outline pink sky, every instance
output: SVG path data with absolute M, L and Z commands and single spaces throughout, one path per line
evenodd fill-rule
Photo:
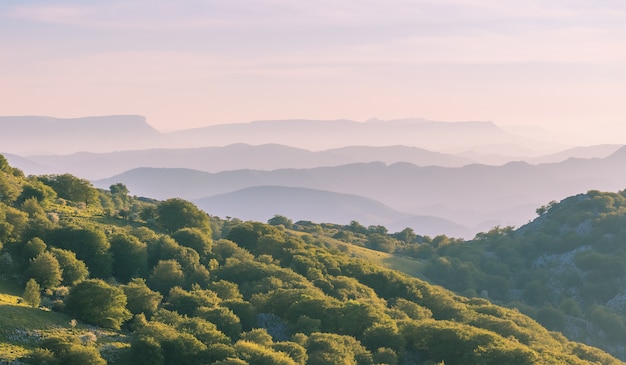
M 373 117 L 384 119 L 415 117 L 444 121 L 489 120 L 501 125 L 521 124 L 568 132 L 569 139 L 578 143 L 626 143 L 626 3 L 621 1 L 563 0 L 550 1 L 474 0 L 348 0 L 339 2 L 330 0 L 152 1 L 22 1 L 0 2 L 0 115 L 43 115 L 63 117 L 116 114 L 140 114 L 161 131 L 223 123 L 292 118 L 366 120 Z

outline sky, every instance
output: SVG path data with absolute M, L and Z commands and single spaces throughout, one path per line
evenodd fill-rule
M 378 0 L 175 0 L 116 0 L 66 1 L 4 0 L 0 2 L 0 115 L 43 115 L 59 117 L 122 114 L 143 114 L 156 129 L 165 131 L 217 124 L 275 119 L 347 119 L 363 121 L 373 118 L 386 120 L 411 117 L 442 121 L 482 120 L 502 125 L 538 126 L 587 143 L 626 143 L 626 2 L 619 0 Z

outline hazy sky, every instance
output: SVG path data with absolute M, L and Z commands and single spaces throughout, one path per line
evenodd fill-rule
M 597 138 L 591 142 L 626 143 L 626 90 L 626 3 L 622 0 L 306 0 L 181 0 L 175 1 L 153 0 L 62 1 L 4 0 L 0 2 L 0 115 L 46 115 L 62 117 L 114 114 L 142 114 L 158 129 L 168 130 L 222 123 L 288 118 L 365 120 L 374 117 L 385 119 L 416 117 L 445 121 L 488 120 L 501 124 L 541 125 L 552 130 L 564 129 Z

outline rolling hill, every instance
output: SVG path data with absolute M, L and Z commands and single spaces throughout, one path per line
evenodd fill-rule
M 366 226 L 382 224 L 393 231 L 399 231 L 407 227 L 412 227 L 421 234 L 433 236 L 445 233 L 457 237 L 466 237 L 471 234 L 469 229 L 448 220 L 430 216 L 416 216 L 394 210 L 376 201 L 351 194 L 343 194 L 313 189 L 278 186 L 257 186 L 193 201 L 202 209 L 220 217 L 235 217 L 246 220 L 266 221 L 276 214 L 288 217 L 295 221 L 302 220 L 317 222 L 328 222 L 346 224 L 354 220 Z

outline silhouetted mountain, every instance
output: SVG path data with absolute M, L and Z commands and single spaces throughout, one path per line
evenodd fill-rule
M 409 226 L 424 235 L 434 236 L 445 233 L 458 237 L 464 237 L 468 235 L 469 229 L 451 221 L 431 216 L 417 216 L 397 211 L 377 201 L 352 194 L 343 194 L 314 189 L 279 186 L 257 186 L 201 199 L 194 200 L 199 207 L 213 215 L 224 217 L 235 217 L 246 220 L 266 221 L 276 214 L 283 215 L 296 221 L 300 220 L 341 224 L 346 224 L 354 220 L 366 226 L 383 224 L 393 231 L 399 231 Z
M 534 150 L 515 145 L 507 145 L 497 144 L 495 145 L 485 145 L 472 147 L 468 150 L 459 151 L 455 149 L 446 152 L 450 153 L 463 158 L 470 159 L 480 164 L 499 165 L 514 161 L 525 161 L 532 164 L 549 163 L 560 162 L 570 158 L 601 158 L 606 157 L 624 145 L 601 145 L 570 148 L 554 153 L 540 155 Z
M 0 144 L 2 151 L 20 154 L 47 153 L 70 153 L 78 151 L 88 151 L 97 152 L 124 149 L 140 149 L 154 146 L 161 142 L 161 134 L 146 123 L 145 118 L 141 116 L 122 115 L 118 116 L 107 116 L 76 118 L 67 119 L 37 116 L 24 116 L 0 117 Z
M 14 165 L 31 174 L 54 173 L 69 173 L 89 179 L 102 179 L 135 168 L 143 167 L 186 168 L 212 172 L 243 169 L 270 170 L 289 168 L 311 168 L 325 166 L 337 166 L 351 163 L 380 161 L 385 163 L 408 162 L 421 166 L 437 165 L 442 166 L 461 166 L 469 164 L 471 160 L 413 147 L 401 146 L 370 147 L 356 146 L 316 152 L 274 144 L 254 146 L 243 144 L 234 144 L 222 147 L 211 147 L 184 149 L 155 149 L 101 153 L 81 152 L 69 155 L 38 155 L 28 156 L 28 160 L 36 162 L 37 169 L 31 172 L 29 163 L 22 164 L 20 160 L 16 160 Z
M 170 135 L 176 141 L 183 141 L 193 146 L 238 143 L 258 144 L 263 143 L 275 143 L 316 150 L 335 148 L 353 145 L 378 146 L 399 145 L 412 146 L 439 151 L 472 146 L 486 145 L 498 143 L 502 144 L 519 145 L 535 149 L 554 149 L 554 145 L 539 142 L 506 133 L 491 122 L 444 122 L 426 121 L 422 119 L 405 119 L 397 121 L 359 122 L 346 120 L 323 121 L 299 120 L 259 121 L 247 123 L 218 125 L 175 132 Z
M 531 164 L 549 163 L 560 162 L 572 158 L 583 158 L 587 159 L 594 158 L 604 158 L 614 153 L 625 145 L 605 144 L 607 145 L 582 146 L 569 149 L 556 153 L 526 160 Z
M 194 201 L 199 207 L 213 214 L 221 217 L 230 216 L 246 220 L 266 221 L 276 214 L 284 215 L 296 221 L 301 220 L 347 224 L 352 220 L 356 220 L 365 225 L 387 223 L 409 217 L 409 214 L 396 211 L 376 201 L 351 194 L 341 194 L 321 190 L 280 186 L 256 186 L 228 193 L 200 199 Z
M 149 126 L 142 116 L 105 116 L 68 119 L 30 116 L 0 117 L 0 145 L 4 152 L 23 155 L 32 154 L 67 154 L 84 151 L 93 152 L 106 152 L 155 148 L 194 148 L 245 143 L 254 145 L 267 144 L 278 144 L 313 150 L 321 150 L 351 146 L 386 146 L 401 145 L 418 147 L 442 152 L 454 149 L 455 151 L 478 150 L 482 146 L 498 144 L 514 150 L 532 150 L 535 156 L 541 151 L 556 151 L 558 146 L 506 133 L 492 122 L 437 122 L 418 119 L 360 122 L 346 120 L 326 121 L 304 120 L 283 120 L 217 125 L 168 133 L 161 133 Z
M 350 146 L 318 152 L 325 157 L 326 155 L 328 160 L 334 158 L 340 161 L 345 160 L 342 164 L 364 162 L 383 162 L 389 164 L 400 162 L 406 162 L 414 164 L 418 166 L 429 166 L 458 167 L 470 164 L 475 162 L 473 160 L 448 154 L 423 149 L 416 147 L 395 145 L 393 146 Z M 320 168 L 323 165 L 319 164 Z

